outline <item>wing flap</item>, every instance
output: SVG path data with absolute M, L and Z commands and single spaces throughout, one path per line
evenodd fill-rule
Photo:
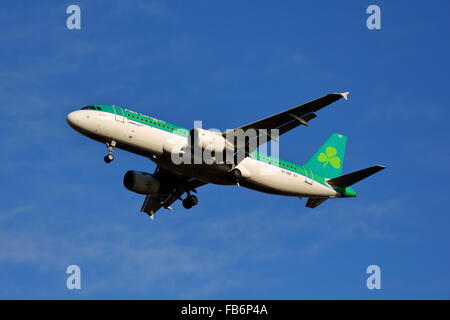
M 145 199 L 140 211 L 145 213 L 152 217 L 157 211 L 163 207 L 167 209 L 171 210 L 171 205 L 176 201 L 186 192 L 192 191 L 196 192 L 195 189 L 208 183 L 192 178 L 180 176 L 158 166 L 154 174 L 162 183 L 162 192 L 154 195 L 148 195 Z
M 145 199 L 140 211 L 146 213 L 150 216 L 151 216 L 155 213 L 162 207 L 162 203 L 163 203 L 159 197 L 154 195 L 147 195 Z

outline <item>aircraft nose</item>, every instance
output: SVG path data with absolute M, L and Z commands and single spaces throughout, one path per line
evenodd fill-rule
M 79 110 L 71 112 L 67 115 L 67 121 L 69 125 L 73 128 L 81 126 L 80 125 L 81 119 L 81 115 Z

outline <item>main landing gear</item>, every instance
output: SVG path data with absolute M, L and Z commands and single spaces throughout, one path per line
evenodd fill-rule
M 108 150 L 108 154 L 104 157 L 104 161 L 107 163 L 109 163 L 114 160 L 114 156 L 113 154 L 115 145 L 116 147 L 116 143 L 115 141 L 111 141 L 111 143 L 107 142 L 106 145 Z
M 198 204 L 198 198 L 194 195 L 188 195 L 182 202 L 184 208 L 189 209 Z

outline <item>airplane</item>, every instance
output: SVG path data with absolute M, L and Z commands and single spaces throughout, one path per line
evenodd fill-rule
M 346 147 L 347 137 L 338 133 L 333 133 L 305 164 L 300 165 L 277 158 L 258 151 L 258 147 L 270 141 L 277 142 L 279 136 L 299 126 L 309 126 L 309 121 L 317 117 L 316 112 L 342 98 L 348 100 L 348 92 L 328 94 L 322 97 L 249 124 L 223 132 L 195 128 L 190 130 L 116 105 L 95 104 L 86 106 L 67 115 L 67 122 L 75 130 L 85 136 L 106 145 L 108 153 L 103 159 L 107 163 L 113 161 L 115 147 L 150 159 L 157 165 L 154 174 L 132 170 L 125 172 L 123 183 L 128 190 L 146 196 L 140 211 L 147 214 L 153 219 L 155 213 L 162 208 L 171 210 L 174 202 L 181 200 L 184 208 L 189 209 L 198 204 L 198 198 L 192 193 L 197 193 L 198 188 L 209 183 L 220 185 L 235 185 L 270 194 L 307 198 L 305 206 L 313 209 L 328 199 L 355 197 L 356 193 L 352 185 L 384 169 L 384 166 L 377 165 L 342 176 L 342 169 Z M 234 155 L 233 161 L 219 159 L 211 163 L 202 158 L 200 161 L 175 163 L 174 156 L 193 155 L 194 151 L 201 149 L 214 160 L 220 150 Z M 242 131 L 246 132 L 252 130 L 257 134 L 251 139 L 229 139 L 227 135 Z M 238 152 L 242 155 L 239 159 L 235 156 Z

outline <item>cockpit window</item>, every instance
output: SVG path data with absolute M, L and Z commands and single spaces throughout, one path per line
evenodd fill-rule
M 97 110 L 101 111 L 102 109 L 100 107 L 91 105 L 90 106 L 86 106 L 80 109 L 83 110 L 88 110 L 86 109 L 93 110 Z

